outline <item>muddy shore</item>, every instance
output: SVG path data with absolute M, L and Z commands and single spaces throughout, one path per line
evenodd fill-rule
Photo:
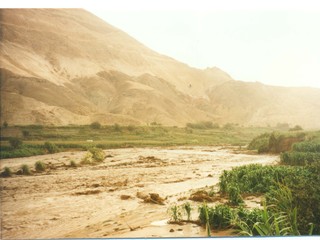
M 242 152 L 230 147 L 175 147 L 173 148 L 132 148 L 105 150 L 107 157 L 103 163 L 93 166 L 88 165 L 75 168 L 69 167 L 70 161 L 80 162 L 86 152 L 68 152 L 24 158 L 10 159 L 1 160 L 1 168 L 10 167 L 14 172 L 23 164 L 28 164 L 32 170 L 35 162 L 40 160 L 50 166 L 44 173 L 36 173 L 30 176 L 16 175 L 9 178 L 1 178 L 2 239 L 51 238 L 79 238 L 150 237 L 199 237 L 206 236 L 205 230 L 196 224 L 174 225 L 166 223 L 169 218 L 167 210 L 174 203 L 182 204 L 181 199 L 188 199 L 191 193 L 206 186 L 216 185 L 223 170 L 231 169 L 232 167 L 254 163 L 267 164 L 274 164 L 279 161 L 279 157 L 270 155 L 258 155 Z M 156 192 L 164 201 L 163 205 L 150 203 L 146 203 L 140 196 Z M 232 234 L 228 231 L 215 233 L 220 236 Z M 251 198 L 248 204 L 258 204 L 257 199 Z M 197 216 L 196 210 L 193 217 L 195 220 Z

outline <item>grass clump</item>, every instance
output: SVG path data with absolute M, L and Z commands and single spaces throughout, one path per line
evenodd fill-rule
M 29 166 L 25 164 L 23 164 L 19 170 L 18 173 L 22 175 L 31 175 L 31 172 Z
M 69 166 L 73 168 L 76 168 L 77 166 L 76 162 L 73 160 L 72 161 L 71 159 L 70 164 Z
M 98 148 L 91 148 L 90 150 L 89 148 L 89 151 L 92 155 L 92 159 L 97 162 L 102 162 L 105 158 L 105 154 L 102 149 Z
M 59 148 L 53 143 L 49 142 L 45 142 L 43 146 L 46 151 L 51 154 L 54 153 L 55 153 L 59 152 Z
M 92 156 L 93 156 L 91 152 L 86 152 L 85 156 L 83 157 L 80 163 L 84 165 L 88 165 L 93 163 L 93 159 Z
M 1 174 L 2 177 L 11 177 L 12 176 L 12 172 L 10 168 L 9 167 L 5 167 L 2 173 Z
M 37 172 L 41 172 L 45 171 L 46 168 L 46 164 L 45 163 L 41 161 L 37 161 L 35 164 L 35 168 Z

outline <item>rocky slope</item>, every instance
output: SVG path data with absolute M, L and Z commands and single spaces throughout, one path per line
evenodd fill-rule
M 284 88 L 266 86 L 258 83 L 247 83 L 233 80 L 228 74 L 217 68 L 199 70 L 153 51 L 120 30 L 110 25 L 87 11 L 79 9 L 0 9 L 1 44 L 1 123 L 6 121 L 10 124 L 53 124 L 57 125 L 74 124 L 86 124 L 96 121 L 106 124 L 142 124 L 156 122 L 168 125 L 183 125 L 188 122 L 209 121 L 221 123 L 233 122 L 245 125 L 262 125 L 283 122 L 302 125 L 306 127 L 320 127 L 319 119 L 320 115 L 320 89 Z

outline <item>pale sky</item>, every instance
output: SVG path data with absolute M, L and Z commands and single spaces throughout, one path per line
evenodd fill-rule
M 47 5 L 42 2 L 32 5 L 29 0 L 27 7 L 79 7 L 84 8 L 103 19 L 110 24 L 124 31 L 151 49 L 174 58 L 191 66 L 202 69 L 215 66 L 220 68 L 230 74 L 235 80 L 256 81 L 271 85 L 288 86 L 307 86 L 320 88 L 320 1 L 314 0 L 291 1 L 279 0 L 219 0 L 134 0 L 70 1 L 57 1 L 55 5 Z

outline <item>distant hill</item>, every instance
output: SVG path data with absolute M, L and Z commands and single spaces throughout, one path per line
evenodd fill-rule
M 10 124 L 52 124 L 56 125 L 77 124 L 88 124 L 94 121 L 98 121 L 103 124 L 144 124 L 154 122 L 170 125 L 184 125 L 188 122 L 210 121 L 222 124 L 230 122 L 245 125 L 273 125 L 279 122 L 285 122 L 292 125 L 299 124 L 305 127 L 320 127 L 320 89 L 304 88 L 288 88 L 267 86 L 259 83 L 250 83 L 233 80 L 228 74 L 215 67 L 202 70 L 190 67 L 167 56 L 162 55 L 148 48 L 120 30 L 110 25 L 87 11 L 80 9 L 0 9 L 1 37 L 1 123 L 6 121 Z

